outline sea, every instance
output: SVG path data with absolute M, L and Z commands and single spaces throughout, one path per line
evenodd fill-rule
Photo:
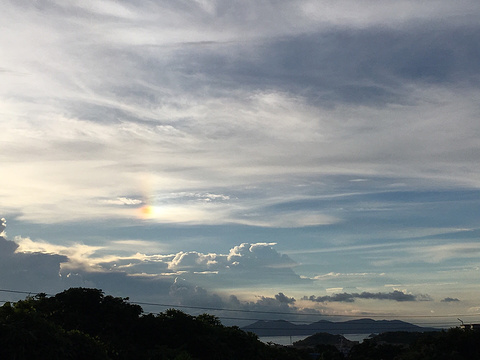
M 277 336 L 259 337 L 259 340 L 265 343 L 272 343 L 280 345 L 292 345 L 294 342 L 302 340 L 306 338 L 311 335 L 306 335 L 302 336 Z M 360 344 L 364 339 L 368 338 L 370 334 L 345 334 L 344 337 L 349 340 L 354 341 L 358 341 Z

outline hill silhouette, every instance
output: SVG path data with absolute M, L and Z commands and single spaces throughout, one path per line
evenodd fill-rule
M 252 332 L 260 336 L 289 336 L 312 335 L 319 332 L 334 334 L 362 334 L 381 333 L 391 331 L 424 332 L 429 331 L 438 331 L 438 329 L 427 327 L 422 327 L 406 322 L 398 320 L 374 320 L 366 318 L 364 319 L 359 319 L 342 322 L 335 322 L 323 320 L 308 324 L 294 324 L 284 320 L 268 321 L 258 321 L 241 329 Z

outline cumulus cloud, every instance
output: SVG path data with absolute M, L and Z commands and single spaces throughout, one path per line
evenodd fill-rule
M 34 258 L 56 266 L 52 278 L 56 280 L 59 286 L 89 286 L 115 290 L 118 294 L 120 288 L 128 292 L 128 287 L 146 289 L 149 285 L 158 282 L 163 290 L 174 282 L 174 287 L 168 291 L 178 294 L 194 294 L 200 296 L 201 292 L 194 293 L 189 286 L 187 291 L 181 284 L 180 279 L 185 284 L 193 284 L 219 290 L 229 288 L 237 290 L 250 286 L 253 276 L 257 286 L 268 284 L 272 286 L 294 285 L 307 282 L 294 272 L 295 262 L 285 254 L 278 253 L 274 248 L 275 243 L 243 243 L 234 247 L 226 254 L 204 253 L 192 251 L 173 254 L 146 254 L 138 252 L 130 254 L 116 255 L 108 252 L 105 247 L 93 246 L 77 243 L 67 245 L 57 245 L 42 241 L 35 241 L 29 238 L 15 237 L 15 241 L 2 240 L 3 255 L 9 254 L 13 259 L 20 261 L 10 268 L 16 268 L 24 266 L 21 259 Z M 275 301 L 286 303 L 293 303 L 294 299 L 279 293 Z M 42 264 L 32 262 L 30 266 L 34 273 L 34 267 Z M 15 282 L 16 277 L 10 274 L 10 281 Z M 35 285 L 42 286 L 43 282 L 39 282 Z M 135 241 L 130 242 L 135 245 L 139 243 Z
M 168 262 L 169 271 L 182 272 L 182 276 L 196 281 L 202 283 L 206 281 L 210 282 L 214 279 L 220 285 L 229 287 L 233 285 L 238 288 L 248 286 L 252 277 L 255 277 L 257 285 L 264 284 L 291 284 L 308 282 L 308 279 L 303 279 L 292 270 L 297 264 L 287 255 L 278 253 L 273 247 L 275 243 L 243 243 L 230 249 L 229 254 L 205 254 L 197 252 L 180 252 L 174 255 L 172 259 Z
M 249 271 L 259 267 L 267 269 L 290 269 L 295 266 L 294 261 L 286 255 L 278 253 L 273 247 L 276 243 L 241 243 L 243 244 L 233 247 L 228 254 L 205 254 L 197 252 L 178 252 L 169 263 L 169 268 L 175 270 L 191 270 L 195 271 L 214 270 L 242 270 Z
M 220 293 L 213 292 L 197 284 L 194 277 L 184 278 L 190 274 L 197 274 L 208 265 L 209 259 L 215 258 L 214 253 L 207 256 L 196 253 L 182 253 L 174 255 L 136 255 L 121 257 L 107 256 L 97 257 L 93 254 L 100 249 L 76 245 L 70 247 L 56 246 L 43 242 L 37 243 L 27 238 L 15 238 L 21 245 L 0 236 L 0 288 L 37 292 L 55 293 L 70 287 L 89 287 L 98 288 L 110 294 L 123 297 L 128 296 L 134 301 L 147 302 L 144 306 L 146 312 L 158 312 L 174 306 L 186 306 L 189 312 L 210 310 L 222 315 L 231 315 L 231 310 L 239 310 L 240 317 L 244 311 L 254 310 L 261 311 L 282 311 L 294 314 L 298 309 L 294 305 L 296 300 L 280 292 L 273 297 L 260 296 L 254 301 L 241 301 L 234 295 L 224 291 Z M 231 251 L 230 255 L 221 255 L 223 263 L 222 267 L 218 267 L 219 273 L 235 262 L 239 267 L 245 257 L 250 257 L 245 266 L 255 267 L 250 270 L 261 272 L 261 259 L 267 259 L 267 266 L 277 264 L 282 257 L 277 253 L 264 249 L 272 244 L 243 244 Z M 168 265 L 175 264 L 173 269 Z M 226 260 L 231 255 L 231 261 Z
M 198 272 L 217 269 L 219 265 L 223 267 L 226 265 L 220 265 L 217 259 L 217 254 L 203 254 L 196 252 L 180 252 L 175 255 L 175 257 L 169 262 L 168 267 L 173 270 L 185 270 L 189 271 Z M 219 259 L 222 257 L 218 257 Z
M 44 241 L 34 241 L 29 238 L 16 237 L 14 242 L 8 242 L 22 253 L 60 254 L 65 258 L 61 265 L 62 273 L 69 273 L 81 269 L 92 272 L 122 271 L 131 275 L 137 275 L 172 276 L 181 274 L 185 277 L 199 281 L 205 278 L 210 282 L 212 276 L 225 285 L 235 279 L 236 286 L 241 286 L 250 281 L 250 277 L 254 274 L 258 282 L 291 283 L 302 280 L 292 269 L 297 265 L 288 255 L 277 252 L 274 248 L 275 243 L 243 243 L 230 249 L 228 254 L 204 253 L 193 251 L 187 252 L 181 251 L 175 254 L 146 254 L 138 252 L 133 254 L 117 255 L 109 254 L 104 246 L 94 246 L 77 243 L 73 243 L 67 246 L 51 244 Z M 137 245 L 138 241 L 128 242 Z
M 396 290 L 392 292 L 388 293 L 377 292 L 379 293 L 364 292 L 360 293 L 341 293 L 337 294 L 318 297 L 313 295 L 308 297 L 306 296 L 302 299 L 316 302 L 353 302 L 357 299 L 387 300 L 391 300 L 399 302 L 428 301 L 431 301 L 431 298 L 427 295 L 422 294 L 418 295 L 409 294 Z
M 247 268 L 253 265 L 261 265 L 267 268 L 290 268 L 296 265 L 287 255 L 278 253 L 273 247 L 277 243 L 257 243 L 251 244 L 247 243 L 243 243 L 240 245 L 236 246 L 231 249 L 226 259 L 234 266 L 241 266 Z

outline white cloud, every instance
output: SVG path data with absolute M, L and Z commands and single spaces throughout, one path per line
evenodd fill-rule
M 318 280 L 338 279 L 339 278 L 353 278 L 372 277 L 377 277 L 386 275 L 383 273 L 366 273 L 368 272 L 360 273 L 338 273 L 330 272 L 330 273 L 319 275 L 314 276 L 313 279 Z M 340 289 L 335 289 L 336 292 L 342 291 L 344 289 L 342 288 L 338 288 Z M 327 291 L 329 290 L 328 288 Z
M 44 241 L 33 241 L 29 238 L 17 237 L 13 240 L 19 245 L 16 251 L 18 253 L 32 253 L 55 254 L 65 256 L 68 261 L 64 261 L 61 265 L 68 268 L 84 268 L 88 270 L 96 270 L 100 269 L 96 265 L 94 260 L 90 257 L 103 247 L 98 246 L 92 246 L 81 244 L 71 244 L 68 246 L 51 244 Z
M 434 244 L 418 243 L 409 247 L 405 247 L 398 252 L 395 256 L 388 255 L 384 255 L 382 259 L 371 261 L 376 266 L 383 266 L 397 264 L 405 264 L 418 262 L 429 263 L 440 263 L 455 259 L 477 259 L 480 253 L 480 244 L 472 242 L 459 242 L 455 240 L 451 240 L 451 243 L 440 243 Z
M 194 272 L 201 272 L 206 271 L 217 268 L 218 264 L 217 255 L 215 254 L 202 254 L 195 252 L 181 252 L 176 254 L 169 264 L 169 268 L 173 270 L 181 269 L 186 270 L 193 269 Z
M 2 152 L 9 155 L 2 164 L 2 171 L 18 174 L 15 178 L 5 177 L 0 178 L 0 188 L 7 189 L 5 203 L 13 209 L 23 212 L 23 218 L 39 221 L 60 221 L 68 219 L 94 218 L 99 215 L 117 217 L 136 217 L 130 210 L 91 204 L 97 199 L 130 199 L 137 202 L 146 200 L 128 194 L 141 194 L 145 176 L 153 178 L 149 196 L 162 198 L 162 193 L 192 194 L 206 202 L 227 201 L 230 205 L 210 207 L 182 203 L 173 205 L 158 218 L 163 222 L 205 222 L 209 223 L 235 222 L 261 226 L 282 226 L 289 227 L 330 224 L 339 220 L 331 215 L 301 211 L 273 215 L 251 208 L 253 201 L 215 192 L 215 186 L 238 188 L 250 186 L 264 187 L 271 183 L 289 188 L 290 196 L 298 196 L 299 189 L 291 187 L 299 176 L 308 177 L 350 173 L 395 176 L 402 167 L 402 176 L 433 181 L 439 186 L 450 184 L 478 186 L 478 176 L 473 157 L 462 155 L 474 150 L 476 125 L 473 121 L 476 111 L 472 108 L 471 95 L 449 93 L 442 90 L 442 98 L 452 99 L 443 105 L 424 103 L 421 108 L 408 106 L 380 109 L 358 108 L 349 128 L 341 125 L 341 120 L 353 117 L 352 109 L 340 108 L 320 111 L 286 95 L 274 94 L 275 102 L 267 96 L 244 102 L 234 98 L 225 103 L 213 101 L 201 110 L 190 107 L 192 120 L 188 126 L 174 125 L 183 137 L 172 139 L 154 125 L 128 122 L 119 124 L 86 122 L 78 119 L 50 118 L 41 123 L 26 121 L 9 122 L 3 133 Z M 430 115 L 421 123 L 417 123 L 417 112 Z M 464 125 L 453 124 L 449 119 L 460 117 Z M 240 216 L 242 212 L 259 213 L 256 217 Z M 275 201 L 272 194 L 256 202 Z M 393 116 L 402 118 L 402 122 L 384 121 Z M 360 129 L 371 126 L 373 130 L 366 132 Z M 116 205 L 109 200 L 102 205 Z M 425 95 L 432 91 L 423 90 Z M 178 216 L 183 213 L 185 220 Z
M 1 237 L 5 236 L 5 231 L 4 233 L 6 226 L 6 220 L 5 218 L 1 218 L 0 221 L 0 235 Z
M 401 26 L 416 21 L 441 20 L 461 23 L 459 17 L 462 17 L 464 21 L 468 21 L 468 11 L 477 12 L 475 1 L 466 0 L 456 4 L 446 1 L 431 1 L 433 0 L 419 2 L 410 0 L 394 1 L 366 1 L 358 2 L 350 0 L 334 1 L 302 1 L 301 8 L 307 18 L 311 19 L 318 22 L 326 22 L 333 25 L 337 25 L 360 27 L 379 25 L 390 27 Z

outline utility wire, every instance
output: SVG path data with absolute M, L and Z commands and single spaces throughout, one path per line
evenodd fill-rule
M 430 327 L 442 329 L 451 327 L 455 326 L 458 322 L 453 322 L 449 323 L 418 323 L 414 325 L 424 327 Z M 299 328 L 294 328 L 284 329 L 273 327 L 255 327 L 249 326 L 247 331 L 258 330 L 268 330 L 287 331 L 296 332 L 305 331 L 305 329 Z M 276 320 L 267 320 L 259 318 L 228 317 L 220 316 L 218 318 L 225 320 L 257 321 L 264 321 L 273 322 Z M 309 332 L 310 331 L 320 330 L 325 331 L 340 331 L 342 323 L 334 323 L 338 326 L 334 328 L 330 328 L 322 327 L 323 328 L 308 327 Z M 312 325 L 300 320 L 289 320 L 288 322 L 293 324 L 298 323 L 302 325 Z M 376 329 L 380 330 L 384 329 L 392 331 L 395 331 L 395 328 L 378 326 L 377 325 Z M 354 324 L 359 325 L 369 325 L 369 322 L 364 322 L 358 321 Z M 2 304 L 13 302 L 8 300 L 0 300 Z M 398 328 L 399 330 L 404 329 L 402 328 Z M 154 314 L 153 312 L 148 314 Z
M 308 316 L 335 317 L 361 318 L 370 317 L 384 317 L 407 318 L 436 318 L 457 317 L 480 316 L 480 313 L 468 314 L 459 314 L 437 315 L 406 315 L 384 314 L 367 314 L 359 315 L 337 314 L 311 313 L 296 313 L 276 311 L 249 310 L 247 309 L 234 309 L 210 307 L 206 307 L 182 305 L 177 305 L 158 303 L 150 303 L 130 301 L 130 303 L 141 305 L 158 306 L 164 307 L 185 308 L 206 310 L 225 311 L 229 312 L 252 313 L 271 314 L 275 315 Z
M 311 313 L 296 313 L 281 311 L 270 311 L 241 309 L 233 309 L 216 307 L 196 306 L 146 302 L 129 301 L 129 303 L 138 305 L 151 306 L 155 306 L 167 308 L 181 308 L 201 310 L 219 311 L 243 313 L 266 314 L 274 315 L 295 316 L 326 317 L 364 318 L 382 317 L 407 318 L 438 318 L 465 317 L 480 316 L 480 313 L 462 314 L 432 315 L 433 314 L 425 315 L 407 315 L 385 314 L 367 314 L 359 315 L 337 314 Z M 43 292 L 23 291 L 4 289 L 0 289 L 0 292 L 20 294 L 25 294 L 29 295 L 42 293 Z M 244 318 L 230 318 L 218 316 L 220 318 L 236 320 L 248 320 Z M 48 296 L 55 296 L 51 294 L 43 293 Z M 265 320 L 263 319 L 249 319 L 252 320 Z

